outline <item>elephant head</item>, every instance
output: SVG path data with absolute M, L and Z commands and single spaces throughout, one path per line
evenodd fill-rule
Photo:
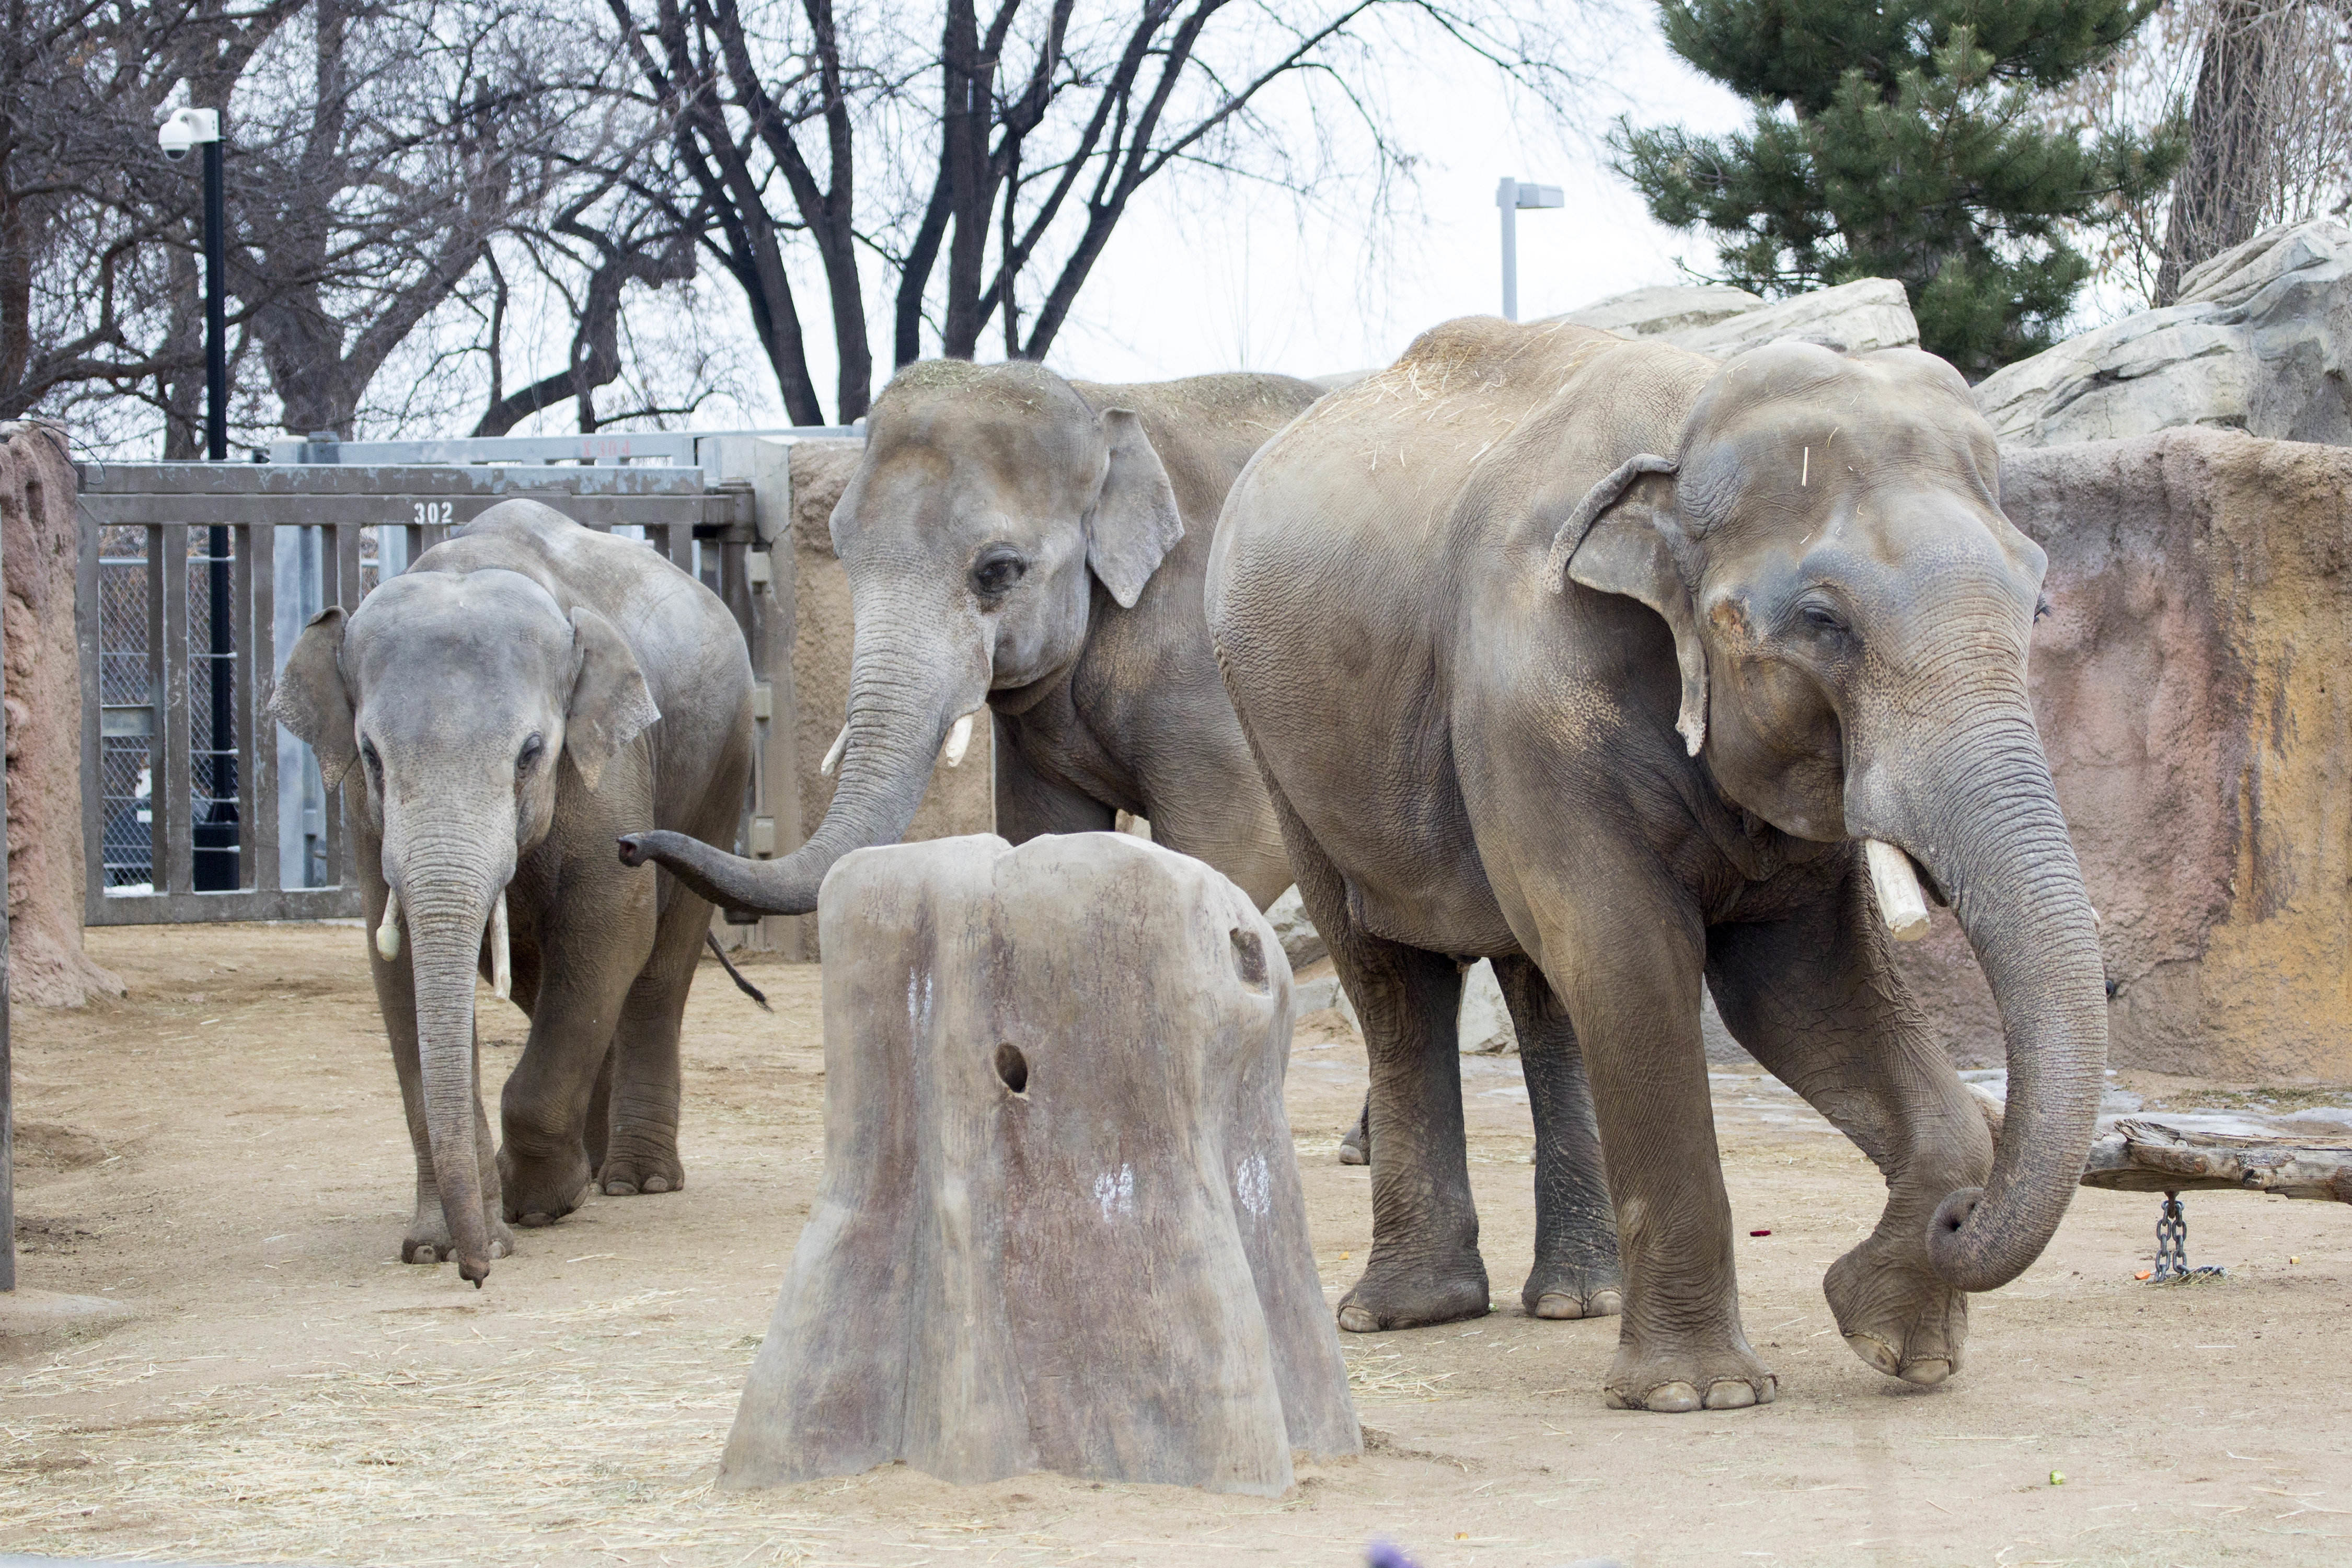
M 356 813 L 381 848 L 381 873 L 389 893 L 375 946 L 380 961 L 392 963 L 404 944 L 412 973 L 425 1103 L 436 1185 L 464 1278 L 480 1282 L 490 1260 L 475 1142 L 475 984 L 488 927 L 502 971 L 505 890 L 521 859 L 551 832 L 563 769 L 592 792 L 616 753 L 659 716 L 630 647 L 609 619 L 584 606 L 566 613 L 540 584 L 513 571 L 413 572 L 383 584 L 352 615 L 332 607 L 311 619 L 289 656 L 270 703 L 273 715 L 313 748 L 330 787 L 359 773 Z
M 1788 834 L 1809 840 L 1878 839 L 1903 850 L 1955 911 L 1988 977 L 2003 1021 L 2010 1067 L 2007 1113 L 1987 1186 L 1951 1194 L 1936 1213 L 1927 1244 L 1933 1267 L 1956 1289 L 1988 1290 L 2012 1279 L 2040 1255 L 2067 1207 L 2093 1130 L 2106 1047 L 2105 986 L 2094 919 L 2029 704 L 2026 655 L 2047 558 L 2001 514 L 1996 442 L 1957 373 L 1914 349 L 1850 356 L 1816 345 L 1784 342 L 1731 358 L 1702 387 L 1673 451 L 1633 458 L 1584 497 L 1555 536 L 1550 571 L 1591 589 L 1640 600 L 1671 628 L 1681 685 L 1677 729 L 1726 796 Z
M 851 849 L 896 842 L 911 824 L 949 727 L 986 700 L 1014 712 L 1078 660 L 1100 594 L 1129 609 L 1184 530 L 1171 482 L 1135 412 L 1113 406 L 1097 414 L 1068 384 L 1034 364 L 940 361 L 911 366 L 891 381 L 869 413 L 866 450 L 831 517 L 832 540 L 851 584 L 856 627 L 846 720 L 839 742 L 838 784 L 822 824 L 798 850 L 773 861 L 744 860 L 679 834 L 650 831 L 623 839 L 624 861 L 659 860 L 692 889 L 723 906 L 778 914 L 813 911 L 824 873 Z

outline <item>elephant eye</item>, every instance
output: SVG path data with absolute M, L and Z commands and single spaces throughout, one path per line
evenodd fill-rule
M 528 771 L 538 760 L 543 751 L 543 741 L 541 735 L 533 733 L 525 740 L 518 755 L 516 768 L 519 774 Z
M 983 598 L 997 598 L 1009 592 L 1025 574 L 1029 564 L 1022 556 L 1008 548 L 995 547 L 984 552 L 971 569 L 971 581 L 974 591 Z
M 2053 613 L 2053 606 L 2046 595 L 2038 597 L 2032 619 L 2037 622 L 2049 616 Z
M 381 778 L 382 763 L 380 756 L 372 741 L 363 739 L 361 747 L 362 758 L 371 774 Z
M 1816 602 L 1804 605 L 1800 611 L 1801 617 L 1809 629 L 1819 633 L 1842 634 L 1849 630 L 1843 619 L 1833 610 L 1824 605 Z

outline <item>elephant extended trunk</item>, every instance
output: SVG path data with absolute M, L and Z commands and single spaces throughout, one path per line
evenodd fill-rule
M 2105 1062 L 2106 1027 L 2104 974 L 2090 903 L 2031 716 L 2021 696 L 1941 753 L 1918 776 L 1933 781 L 1908 822 L 1883 825 L 1927 868 L 1945 892 L 1987 976 L 2003 1023 L 2009 1070 L 2006 1113 L 1986 1186 L 1951 1194 L 1937 1210 L 1928 1241 L 1931 1265 L 1953 1287 L 1972 1291 L 1993 1289 L 2015 1278 L 2041 1254 L 2068 1207 L 2093 1132 Z
M 489 1272 L 490 1248 L 475 1131 L 478 1083 L 475 1043 L 475 986 L 489 898 L 475 884 L 436 885 L 411 877 L 405 912 L 415 989 L 425 1108 L 436 1184 L 462 1277 L 478 1286 Z
M 828 759 L 839 763 L 839 783 L 823 822 L 804 844 L 782 859 L 756 860 L 738 857 L 677 832 L 659 830 L 626 835 L 620 839 L 621 860 L 635 867 L 651 859 L 667 868 L 688 889 L 722 907 L 767 914 L 797 914 L 814 911 L 824 878 L 839 858 L 857 848 L 898 842 L 911 824 L 946 738 L 986 691 L 986 667 L 982 664 L 975 691 L 960 680 L 942 681 L 937 671 L 970 662 L 949 650 L 915 653 L 869 647 L 861 630 L 847 721 Z

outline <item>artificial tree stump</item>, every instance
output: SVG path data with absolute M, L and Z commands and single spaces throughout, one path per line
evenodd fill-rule
M 860 850 L 840 861 L 821 888 L 827 1099 L 825 1171 L 720 1461 L 723 1485 L 751 1488 L 857 1472 L 895 1460 L 966 1484 L 1043 1469 L 1087 1478 L 1278 1495 L 1292 1483 L 1292 1453 L 1356 1453 L 1361 1445 L 1333 1324 L 1315 1269 L 1282 1091 L 1290 1039 L 1290 969 L 1270 926 L 1238 889 L 1208 866 L 1130 836 L 1098 833 L 1040 837 L 1017 848 L 990 835 Z

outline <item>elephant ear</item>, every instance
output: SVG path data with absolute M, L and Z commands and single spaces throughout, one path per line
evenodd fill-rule
M 335 787 L 356 761 L 359 754 L 353 710 L 339 664 L 348 617 L 340 606 L 330 606 L 310 618 L 289 656 L 268 704 L 269 714 L 314 751 L 325 787 Z
M 1103 412 L 1102 420 L 1108 450 L 1108 470 L 1096 504 L 1086 519 L 1088 566 L 1123 608 L 1133 608 L 1151 574 L 1183 535 L 1184 526 L 1168 475 L 1134 411 L 1115 407 Z
M 1676 559 L 1683 536 L 1675 506 L 1675 461 L 1644 453 L 1626 461 L 1593 487 L 1555 535 L 1546 573 L 1556 593 L 1570 579 L 1590 589 L 1634 598 L 1664 618 L 1673 634 L 1681 680 L 1681 702 L 1676 725 L 1690 756 L 1697 756 L 1705 741 L 1707 706 L 1707 675 L 1693 596 Z
M 576 670 L 565 722 L 564 752 L 591 791 L 598 787 L 603 771 L 619 751 L 660 717 L 640 668 L 626 640 L 607 618 L 584 605 L 570 612 L 575 637 Z

